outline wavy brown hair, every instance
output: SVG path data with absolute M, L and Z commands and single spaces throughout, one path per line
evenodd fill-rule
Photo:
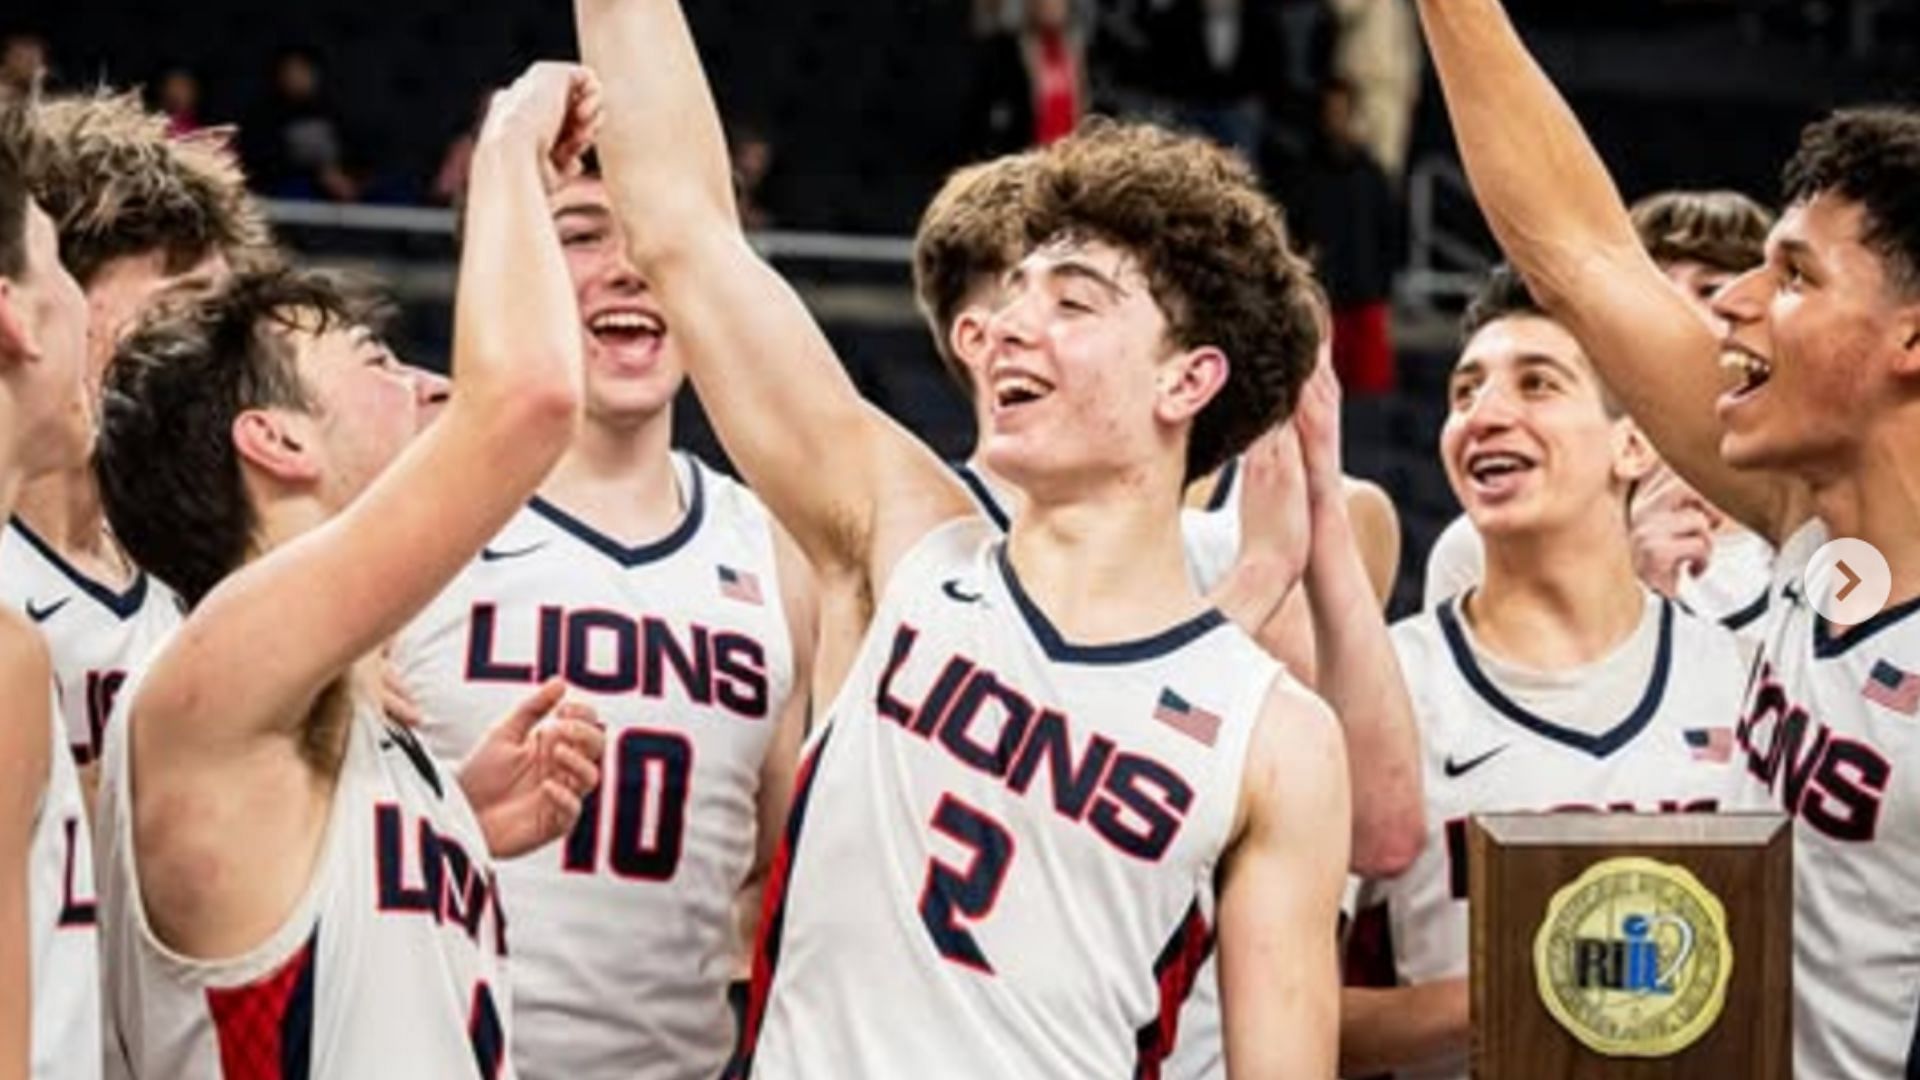
M 1101 240 L 1138 258 L 1153 297 L 1168 322 L 1168 341 L 1177 348 L 1218 347 L 1230 361 L 1227 383 L 1197 417 L 1191 431 L 1186 466 L 1188 481 L 1211 472 L 1292 411 L 1299 388 L 1312 371 L 1322 330 L 1317 310 L 1322 294 L 1306 260 L 1294 251 L 1279 208 L 1263 193 L 1246 162 L 1211 143 L 1152 126 L 1097 119 L 1037 155 L 1025 202 L 1025 240 L 1030 247 L 1067 237 Z
M 211 293 L 174 298 L 151 314 L 119 346 L 106 375 L 94 467 L 107 519 L 132 560 L 172 586 L 191 607 L 246 560 L 258 524 L 232 434 L 235 418 L 249 410 L 275 407 L 311 413 L 316 402 L 298 367 L 295 335 L 313 336 L 339 326 L 381 327 L 390 312 L 366 285 L 313 271 L 245 270 Z
M 182 273 L 217 251 L 233 260 L 266 249 L 270 235 L 258 205 L 245 189 L 245 178 L 229 146 L 230 130 L 208 129 L 170 138 L 165 115 L 146 109 L 136 93 L 102 89 L 89 93 L 46 98 L 36 110 L 47 148 L 33 179 L 34 194 L 59 229 L 63 262 L 84 288 L 109 261 L 162 250 L 170 273 Z
M 914 238 L 913 275 L 916 301 L 934 339 L 935 348 L 947 372 L 971 400 L 974 390 L 972 378 L 951 353 L 950 331 L 964 304 L 981 286 L 999 277 L 1017 262 L 1027 241 L 1022 217 L 1024 189 L 1032 173 L 1033 154 L 1014 154 L 963 167 L 950 175 L 924 211 Z
M 1684 191 L 1657 192 L 1636 202 L 1631 209 L 1632 221 L 1643 245 L 1655 261 L 1663 264 L 1692 261 L 1729 273 L 1742 273 L 1763 262 L 1765 241 L 1774 221 L 1773 213 L 1742 193 L 1728 190 Z

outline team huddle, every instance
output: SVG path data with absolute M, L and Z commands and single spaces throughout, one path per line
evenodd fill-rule
M 1507 258 L 1467 310 L 1438 452 L 1465 513 L 1432 552 L 1426 610 L 1389 628 L 1381 612 L 1399 560 L 1399 524 L 1383 491 L 1344 474 L 1327 301 L 1251 169 L 1222 149 L 1148 125 L 1095 121 L 1056 144 L 961 169 L 930 202 L 915 239 L 914 284 L 938 354 L 979 422 L 974 453 L 949 464 L 860 396 L 810 312 L 743 236 L 720 121 L 676 0 L 575 0 L 582 64 L 538 63 L 493 99 L 477 141 L 462 222 L 451 381 L 401 363 L 383 341 L 384 304 L 363 286 L 285 265 L 218 136 L 174 137 L 129 94 L 0 100 L 0 927 L 0 1079 L 74 1077 L 1465 1077 L 1469 1047 L 1466 821 L 1478 812 L 1779 812 L 1795 819 L 1794 1074 L 1807 1078 L 1920 1076 L 1920 941 L 1901 912 L 1920 879 L 1920 781 L 1900 766 L 1920 735 L 1920 229 L 1920 113 L 1845 110 L 1809 127 L 1786 171 L 1781 216 L 1733 193 L 1664 192 L 1630 208 L 1495 0 L 1418 0 L 1472 187 Z M 1852 627 L 1820 616 L 1802 579 L 1819 548 L 1840 536 L 1872 543 L 1892 569 L 1889 605 Z M 689 379 L 741 479 L 672 448 L 671 401 Z

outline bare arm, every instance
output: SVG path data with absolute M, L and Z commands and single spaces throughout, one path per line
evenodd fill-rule
M 810 568 L 792 540 L 776 528 L 776 547 L 783 603 L 789 631 L 793 665 L 793 681 L 786 700 L 778 703 L 774 719 L 776 726 L 761 769 L 757 805 L 756 851 L 754 865 L 735 905 L 742 946 L 735 977 L 743 979 L 750 975 L 752 944 L 756 937 L 765 877 L 786 828 L 800 751 L 809 730 L 818 615 Z
M 575 0 L 584 57 L 606 83 L 609 108 L 601 150 L 607 182 L 634 261 L 662 302 L 697 391 L 730 456 L 823 575 L 877 593 L 903 551 L 939 522 L 970 513 L 971 504 L 957 482 L 928 449 L 861 398 L 818 326 L 787 284 L 749 248 L 737 222 L 720 123 L 678 0 Z
M 584 148 L 598 94 L 582 70 L 541 64 L 497 98 L 476 153 L 457 301 L 454 355 L 455 389 L 446 413 L 361 495 L 325 524 L 234 574 L 211 594 L 158 656 L 140 692 L 139 712 L 158 721 L 135 726 L 136 758 L 148 769 L 179 760 L 210 761 L 259 737 L 295 735 L 319 693 L 398 630 L 451 579 L 529 496 L 570 440 L 578 409 L 581 349 L 574 297 L 546 205 L 547 158 Z
M 1339 1021 L 1337 929 L 1348 854 L 1345 830 L 1326 828 L 1324 823 L 1348 819 L 1347 770 L 1338 726 L 1324 704 L 1290 684 L 1281 683 L 1271 692 L 1248 754 L 1240 833 L 1223 863 L 1219 917 L 1220 975 L 1228 1073 L 1236 1078 L 1327 1077 L 1334 1075 Z
M 65 751 L 52 745 L 51 700 L 52 670 L 44 644 L 10 612 L 0 615 L 0 700 L 8 703 L 0 716 L 0 1080 L 27 1080 L 31 1058 L 32 1011 L 29 907 L 31 845 L 37 817 L 47 786 L 50 753 Z
M 1400 520 L 1391 499 L 1381 487 L 1373 482 L 1346 476 L 1343 480 L 1346 506 L 1354 537 L 1370 585 L 1382 610 L 1389 606 L 1398 574 L 1402 543 Z
M 1467 979 L 1461 978 L 1388 989 L 1348 988 L 1341 990 L 1340 1066 L 1343 1075 L 1372 1075 L 1461 1056 L 1468 1053 L 1471 1033 Z
M 1345 736 L 1352 801 L 1352 871 L 1364 877 L 1389 877 L 1405 869 L 1417 856 L 1426 836 L 1419 739 L 1405 682 L 1381 610 L 1380 599 L 1363 560 L 1349 513 L 1349 493 L 1340 465 L 1340 389 L 1329 358 L 1324 357 L 1303 388 L 1294 419 L 1301 447 L 1313 532 L 1305 580 L 1315 644 L 1317 689 L 1337 715 Z
M 1572 112 L 1528 53 L 1497 0 L 1419 0 L 1422 20 L 1472 186 L 1500 245 L 1547 308 L 1575 334 L 1603 377 L 1672 465 L 1714 503 L 1778 543 L 1798 501 L 1789 485 L 1778 477 L 1733 471 L 1718 457 L 1719 427 L 1713 407 L 1722 385 L 1716 336 L 1643 251 L 1614 184 Z

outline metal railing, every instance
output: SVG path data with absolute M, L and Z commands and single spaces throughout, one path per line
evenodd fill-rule
M 1426 312 L 1441 307 L 1441 301 L 1460 301 L 1472 295 L 1495 259 L 1482 244 L 1448 226 L 1448 208 L 1478 214 L 1468 182 L 1457 163 L 1448 158 L 1430 155 L 1413 164 L 1408 180 L 1408 221 L 1409 263 L 1395 282 L 1401 302 Z

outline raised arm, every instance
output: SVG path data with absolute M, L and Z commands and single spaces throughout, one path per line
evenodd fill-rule
M 527 499 L 569 442 L 578 414 L 581 351 L 576 304 L 545 201 L 559 161 L 577 159 L 591 133 L 598 92 L 583 68 L 542 63 L 495 99 L 475 152 L 455 315 L 454 392 L 444 414 L 362 493 L 329 521 L 233 574 L 209 594 L 156 659 L 135 708 L 166 722 L 136 726 L 136 757 L 152 769 L 176 760 L 210 768 L 232 763 L 235 744 L 264 735 L 297 736 L 316 697 L 363 657 L 373 652 L 434 596 Z M 370 363 L 383 362 L 382 350 L 363 342 Z
M 1347 771 L 1339 728 L 1322 702 L 1284 682 L 1271 693 L 1248 754 L 1240 831 L 1222 866 L 1219 918 L 1220 976 L 1228 1074 L 1237 1078 L 1328 1077 L 1335 1075 L 1339 1013 L 1337 928 L 1349 850 L 1345 830 L 1326 826 L 1349 818 Z
M 607 123 L 600 145 L 603 171 L 635 263 L 661 302 L 698 394 L 730 456 L 823 575 L 854 578 L 877 593 L 900 554 L 936 523 L 972 512 L 963 490 L 928 449 L 861 398 L 825 337 L 791 288 L 750 249 L 737 221 L 720 122 L 678 0 L 575 0 L 583 56 L 607 86 Z
M 1718 365 L 1719 343 L 1712 329 L 1662 275 L 1642 248 L 1613 181 L 1572 113 L 1520 40 L 1498 0 L 1418 0 L 1421 16 L 1472 187 L 1501 247 L 1549 311 L 1573 332 L 1601 374 L 1670 463 L 1717 506 L 1778 542 L 1797 501 L 1784 479 L 1727 468 L 1718 454 L 1720 432 L 1714 406 L 1725 382 Z
M 776 557 L 793 662 L 792 683 L 786 700 L 774 703 L 775 728 L 760 771 L 756 805 L 756 840 L 754 865 L 736 900 L 736 918 L 741 934 L 736 979 L 749 979 L 765 879 L 786 828 L 801 747 L 809 733 L 818 632 L 818 607 L 810 567 L 792 540 L 775 528 Z
M 30 857 L 36 821 L 47 786 L 49 755 L 66 749 L 53 746 L 51 718 L 52 670 L 44 643 L 11 612 L 0 613 L 0 701 L 7 703 L 0 711 L 0 1080 L 28 1080 L 31 1063 L 32 976 L 30 954 Z

